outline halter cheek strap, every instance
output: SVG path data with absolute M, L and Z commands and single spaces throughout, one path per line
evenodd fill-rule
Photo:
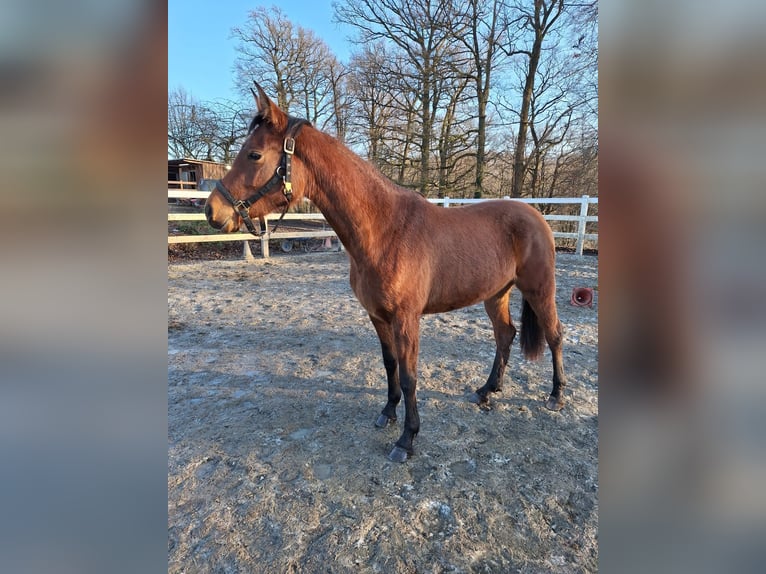
M 256 227 L 249 215 L 249 208 L 260 199 L 271 191 L 280 181 L 283 185 L 282 192 L 286 200 L 285 205 L 280 217 L 271 232 L 275 232 L 285 215 L 292 199 L 291 164 L 291 160 L 295 150 L 295 138 L 304 124 L 311 125 L 307 120 L 296 118 L 289 118 L 287 133 L 284 141 L 282 159 L 273 176 L 251 196 L 244 200 L 238 200 L 233 197 L 230 192 L 220 180 L 216 182 L 216 189 L 234 208 L 242 219 L 250 233 L 258 237 L 264 235 L 265 231 Z

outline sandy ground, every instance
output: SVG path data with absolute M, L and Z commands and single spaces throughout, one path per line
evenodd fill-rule
M 376 334 L 348 286 L 348 261 L 345 253 L 276 256 L 269 260 L 174 263 L 168 265 L 168 556 L 170 573 L 228 572 L 547 573 L 595 572 L 598 568 L 597 527 L 598 522 L 597 299 L 592 309 L 568 304 L 573 286 L 597 287 L 597 258 L 558 255 L 558 307 L 566 332 L 567 407 L 557 414 L 543 408 L 553 376 L 548 352 L 540 362 L 522 362 L 516 341 L 502 394 L 493 395 L 491 409 L 483 410 L 467 401 L 469 394 L 485 382 L 495 353 L 490 324 L 481 305 L 422 319 L 418 390 L 421 430 L 416 440 L 416 456 L 404 464 L 390 462 L 386 456 L 401 432 L 404 408 L 400 405 L 398 426 L 380 431 L 373 424 L 386 399 L 386 382 Z M 519 324 L 520 296 L 514 291 L 511 314 Z

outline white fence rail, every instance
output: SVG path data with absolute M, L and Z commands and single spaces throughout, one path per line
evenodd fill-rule
M 553 232 L 554 238 L 575 239 L 575 253 L 582 255 L 585 241 L 598 242 L 598 233 L 586 233 L 586 225 L 591 222 L 598 222 L 598 215 L 588 215 L 590 205 L 598 204 L 598 198 L 585 195 L 578 198 L 544 198 L 504 199 L 532 204 L 580 204 L 579 215 L 542 215 L 548 221 L 577 222 L 577 232 Z M 249 254 L 249 246 L 246 242 L 257 239 L 250 233 L 232 233 L 226 234 L 192 235 L 168 235 L 168 244 L 225 241 L 245 241 L 245 253 Z M 312 231 L 301 231 L 268 232 L 259 238 L 261 245 L 261 252 L 264 258 L 269 258 L 269 240 L 337 237 L 333 230 Z M 206 198 L 210 191 L 168 189 L 168 199 L 197 199 Z M 436 199 L 429 199 L 430 203 L 441 204 L 446 208 L 486 201 L 486 199 L 455 199 L 447 197 Z M 205 216 L 201 213 L 168 213 L 168 221 L 205 221 Z M 315 220 L 324 221 L 324 216 L 320 214 L 287 213 L 283 220 Z M 280 217 L 274 214 L 270 214 L 265 217 L 267 230 L 271 229 L 271 224 Z

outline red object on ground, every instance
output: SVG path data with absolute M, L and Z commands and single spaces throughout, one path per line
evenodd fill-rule
M 572 294 L 570 302 L 572 305 L 582 307 L 587 306 L 592 308 L 593 300 L 593 289 L 591 288 L 575 287 L 572 292 Z

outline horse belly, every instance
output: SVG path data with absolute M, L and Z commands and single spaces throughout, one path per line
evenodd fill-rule
M 512 272 L 499 272 L 491 275 L 479 274 L 474 271 L 466 275 L 456 274 L 434 282 L 428 302 L 423 312 L 427 314 L 446 312 L 476 304 L 490 298 L 499 292 L 509 287 L 513 280 Z

